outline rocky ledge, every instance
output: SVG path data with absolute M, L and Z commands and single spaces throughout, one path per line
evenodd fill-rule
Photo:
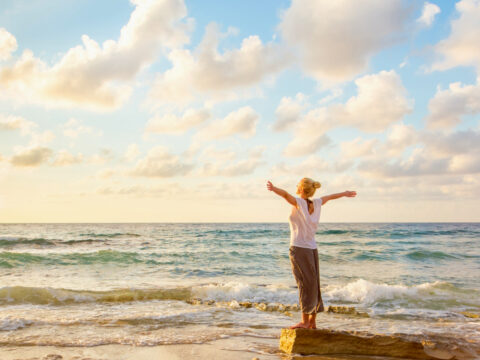
M 401 334 L 389 335 L 379 335 L 362 332 L 335 331 L 324 329 L 282 329 L 280 341 L 280 350 L 289 353 L 295 353 L 305 355 L 354 355 L 381 356 L 401 358 L 433 360 L 434 359 L 475 359 L 478 354 L 470 349 L 460 347 L 456 344 L 449 343 L 448 339 L 441 339 L 444 341 L 433 341 L 429 339 L 421 339 Z

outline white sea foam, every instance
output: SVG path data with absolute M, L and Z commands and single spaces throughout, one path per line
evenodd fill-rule
M 26 327 L 32 323 L 32 321 L 20 318 L 16 318 L 8 316 L 8 317 L 1 319 L 0 320 L 0 331 L 8 331 L 15 330 Z
M 244 301 L 272 303 L 273 302 L 287 304 L 296 303 L 298 300 L 297 290 L 283 286 L 275 285 L 261 286 L 235 282 L 230 282 L 223 284 L 211 284 L 199 286 L 192 289 L 192 294 L 196 297 L 203 299 L 211 299 L 217 301 L 235 301 L 240 302 Z
M 330 285 L 325 288 L 323 292 L 327 300 L 361 304 L 365 306 L 369 306 L 382 301 L 398 299 L 403 299 L 416 301 L 425 300 L 440 300 L 447 301 L 451 299 L 455 299 L 460 300 L 463 296 L 462 291 L 453 285 L 446 282 L 438 281 L 411 286 L 396 284 L 391 285 L 387 284 L 378 284 L 363 279 L 359 279 L 345 285 Z

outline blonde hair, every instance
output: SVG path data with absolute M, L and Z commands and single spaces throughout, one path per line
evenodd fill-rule
M 321 187 L 321 183 L 317 181 L 315 181 L 310 178 L 304 178 L 298 183 L 297 187 L 297 191 L 296 193 L 300 195 L 303 193 L 307 198 L 313 196 L 315 192 L 316 189 Z

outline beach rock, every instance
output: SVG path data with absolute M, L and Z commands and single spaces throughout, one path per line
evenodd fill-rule
M 248 302 L 241 302 L 238 304 L 242 307 L 246 308 L 250 308 L 252 307 L 252 303 L 247 301 Z
M 58 354 L 47 354 L 49 355 L 45 355 L 42 360 L 59 360 L 63 359 L 63 356 Z
M 456 356 L 446 350 L 437 347 L 435 343 L 422 341 L 419 339 L 409 339 L 394 335 L 377 335 L 366 333 L 326 330 L 328 329 L 282 329 L 280 341 L 280 350 L 289 353 L 296 353 L 304 355 L 349 355 L 382 356 L 429 360 L 436 359 L 452 359 Z
M 355 307 L 337 306 L 330 306 L 327 308 L 327 312 L 330 313 L 343 314 L 356 316 L 363 317 L 367 317 L 368 319 L 369 315 L 366 313 L 357 311 Z
M 464 311 L 466 312 L 459 312 L 466 317 L 471 318 L 480 318 L 480 314 L 479 314 L 468 312 Z

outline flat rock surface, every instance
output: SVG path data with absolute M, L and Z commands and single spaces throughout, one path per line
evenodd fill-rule
M 435 359 L 475 359 L 478 354 L 470 349 L 463 349 L 456 344 L 444 339 L 437 341 L 399 334 L 387 335 L 379 335 L 362 332 L 335 331 L 326 329 L 282 329 L 280 340 L 280 350 L 290 354 L 293 353 L 307 355 L 349 355 L 382 356 L 401 358 L 430 360 Z

